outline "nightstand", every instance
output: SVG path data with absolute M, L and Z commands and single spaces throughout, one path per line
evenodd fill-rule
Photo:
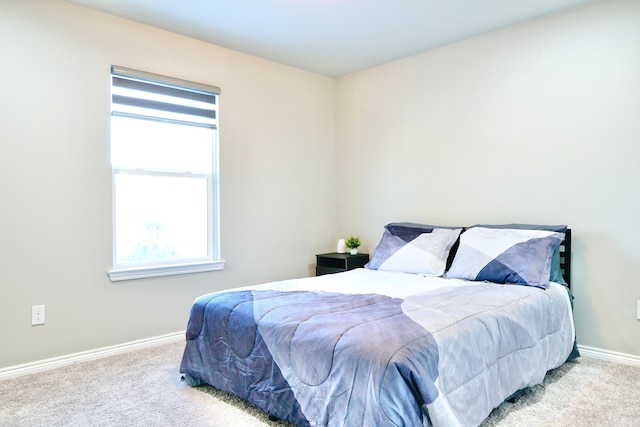
M 355 255 L 351 255 L 348 253 L 326 253 L 316 255 L 317 261 L 316 272 L 316 276 L 327 274 L 336 273 L 363 267 L 369 260 L 369 254 L 359 253 Z

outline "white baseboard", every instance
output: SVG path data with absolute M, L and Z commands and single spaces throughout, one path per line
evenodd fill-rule
M 156 346 L 185 340 L 185 331 L 178 332 L 154 337 L 101 348 L 33 362 L 19 365 L 12 366 L 0 369 L 0 381 L 6 379 L 13 378 L 73 364 L 83 362 L 94 360 L 114 355 Z
M 581 355 L 586 357 L 590 357 L 607 361 L 614 362 L 623 363 L 631 365 L 640 366 L 640 356 L 637 356 L 598 348 L 580 345 L 577 345 Z

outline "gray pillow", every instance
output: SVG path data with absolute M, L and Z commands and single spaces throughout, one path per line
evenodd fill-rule
M 496 224 L 492 225 L 484 224 L 477 224 L 470 227 L 469 228 L 477 227 L 492 228 L 532 230 L 544 230 L 562 233 L 566 233 L 567 225 L 545 225 L 523 224 L 519 224 Z M 566 286 L 567 284 L 563 276 L 561 267 L 560 266 L 560 252 L 558 247 L 554 252 L 551 262 L 550 281 L 562 284 Z
M 449 252 L 459 235 L 462 229 L 428 228 L 423 226 L 405 225 L 395 223 L 387 225 L 380 241 L 374 250 L 371 261 L 364 266 L 368 269 L 386 271 L 391 271 L 438 276 L 443 275 L 447 262 Z
M 489 228 L 481 227 L 472 227 L 460 236 L 460 244 L 452 265 L 445 277 L 481 281 L 486 281 L 503 284 L 517 284 L 538 287 L 546 289 L 549 284 L 551 265 L 553 254 L 564 239 L 564 233 L 542 230 Z

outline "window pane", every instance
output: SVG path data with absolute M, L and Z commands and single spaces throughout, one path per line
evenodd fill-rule
M 185 171 L 210 174 L 212 169 L 212 150 L 214 134 L 214 130 L 209 128 L 116 116 L 112 116 L 111 132 L 112 166 L 118 168 L 172 171 Z
M 203 258 L 208 257 L 207 208 L 208 201 L 207 180 L 203 178 L 172 177 L 126 174 L 115 174 L 116 258 L 118 264 L 124 264 L 149 261 Z

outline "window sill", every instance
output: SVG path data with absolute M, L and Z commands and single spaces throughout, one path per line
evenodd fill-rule
M 175 265 L 157 266 L 119 269 L 108 271 L 109 278 L 113 282 L 139 279 L 197 273 L 223 270 L 225 262 L 224 260 L 210 261 Z

